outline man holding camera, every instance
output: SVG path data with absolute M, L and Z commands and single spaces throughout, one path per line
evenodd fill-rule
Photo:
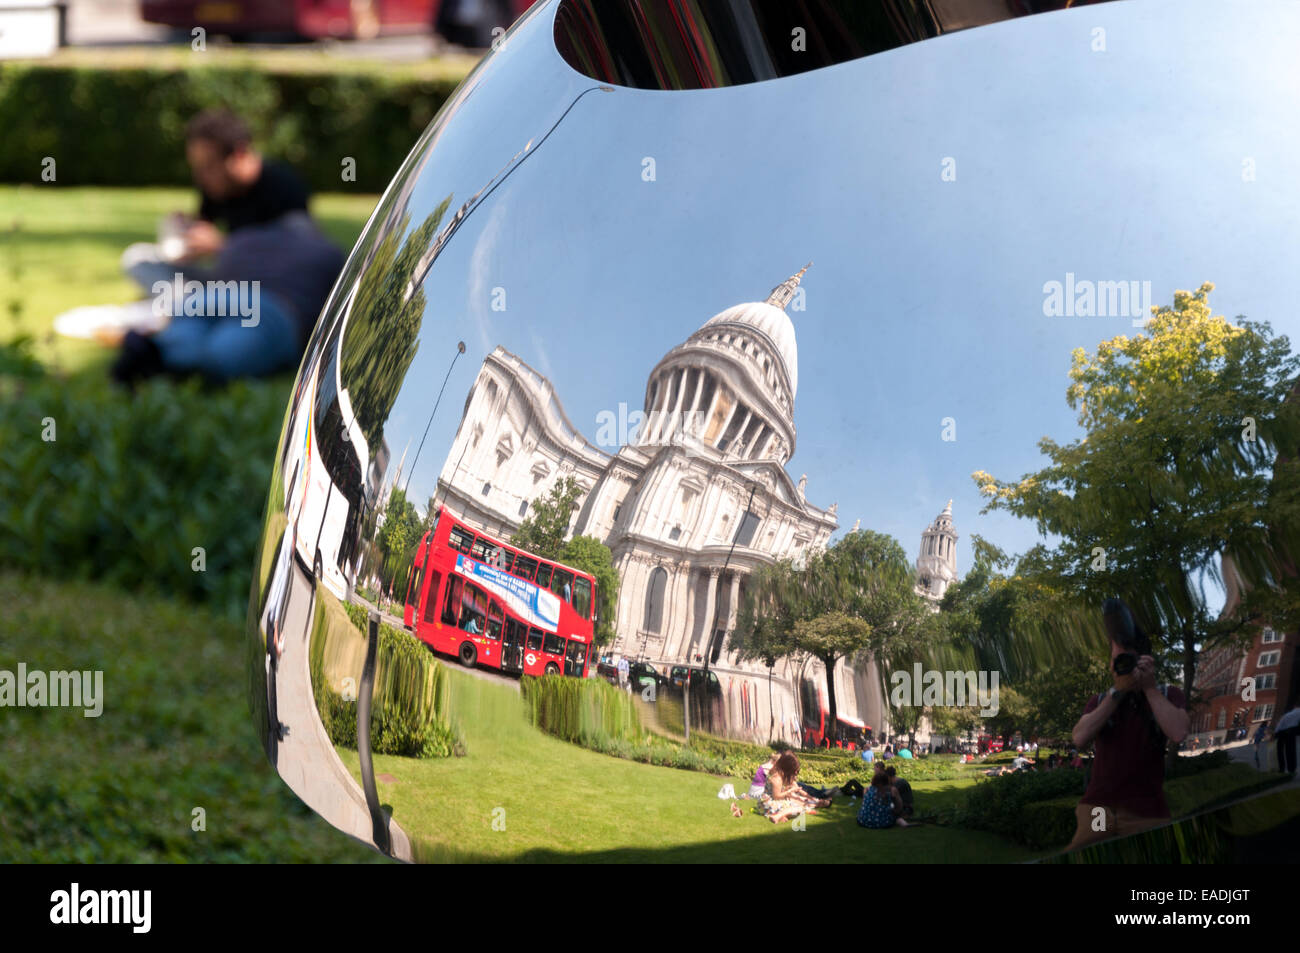
M 1071 850 L 1115 836 L 1124 836 L 1160 825 L 1171 816 L 1163 794 L 1165 756 L 1168 742 L 1179 743 L 1188 733 L 1189 723 L 1184 695 L 1176 686 L 1157 686 L 1150 642 L 1122 600 L 1109 598 L 1103 606 L 1103 618 L 1110 641 L 1114 686 L 1090 699 L 1073 731 L 1072 742 L 1081 748 L 1095 741 L 1095 756 L 1089 784 L 1076 810 L 1077 831 L 1067 850 Z

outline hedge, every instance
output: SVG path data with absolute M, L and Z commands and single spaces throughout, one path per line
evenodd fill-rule
M 26 344 L 0 346 L 0 565 L 59 579 L 100 580 L 136 592 L 175 596 L 202 603 L 232 619 L 243 619 L 248 607 L 251 577 L 277 440 L 292 386 L 289 378 L 235 383 L 220 392 L 203 392 L 197 384 L 147 383 L 130 396 L 101 378 L 53 376 L 32 361 Z
M 639 718 L 632 696 L 601 679 L 554 676 L 533 677 L 522 676 L 520 686 L 530 723 L 544 731 L 569 742 L 585 745 L 592 740 L 601 738 L 636 743 L 643 741 L 646 735 Z
M 371 720 L 371 747 L 372 753 L 413 757 L 445 757 L 465 754 L 463 742 L 451 714 L 450 689 L 446 670 L 417 639 L 386 624 L 380 624 Z M 343 634 L 331 629 L 328 619 L 332 596 L 319 590 L 310 660 L 314 696 L 327 733 L 334 745 L 357 749 L 357 702 L 344 699 L 329 683 L 324 670 L 330 639 L 358 635 L 366 639 L 367 609 L 353 604 L 341 605 L 356 632 Z
M 41 182 L 44 157 L 54 157 L 59 185 L 190 185 L 192 180 L 185 160 L 184 129 L 190 118 L 205 107 L 229 106 L 246 118 L 265 154 L 292 163 L 316 190 L 381 192 L 430 122 L 464 77 L 456 74 L 433 77 L 375 73 L 270 72 L 241 66 L 209 65 L 180 68 L 91 68 L 29 64 L 0 66 L 0 129 L 4 130 L 5 149 L 0 150 L 0 182 Z M 343 158 L 355 159 L 355 182 L 342 180 Z
M 1034 849 L 1062 848 L 1069 843 L 1076 829 L 1076 807 L 1084 793 L 1083 773 L 1063 768 L 1057 771 L 1020 773 L 992 778 L 978 786 L 954 820 L 963 826 L 993 831 Z M 1184 817 L 1222 803 L 1267 789 L 1278 783 L 1281 775 L 1261 774 L 1246 765 L 1233 763 L 1212 756 L 1220 751 L 1180 761 L 1201 763 L 1189 765 L 1163 787 L 1172 817 Z
M 521 693 L 527 716 L 532 725 L 559 738 L 607 755 L 650 764 L 722 775 L 728 773 L 728 765 L 724 760 L 647 731 L 641 725 L 636 698 L 601 679 L 558 676 L 522 676 Z

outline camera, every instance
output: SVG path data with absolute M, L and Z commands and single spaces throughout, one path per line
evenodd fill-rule
M 1137 666 L 1138 662 L 1138 655 L 1131 652 L 1124 652 L 1113 658 L 1113 671 L 1118 676 L 1125 676 L 1131 674 Z

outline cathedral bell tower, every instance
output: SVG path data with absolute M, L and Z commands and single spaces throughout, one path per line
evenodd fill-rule
M 953 527 L 952 516 L 952 502 L 950 499 L 945 508 L 922 534 L 920 552 L 917 561 L 917 582 L 915 591 L 936 606 L 951 583 L 956 580 L 955 547 L 958 536 Z

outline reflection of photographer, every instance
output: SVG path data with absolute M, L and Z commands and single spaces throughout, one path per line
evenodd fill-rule
M 1114 686 L 1090 699 L 1073 731 L 1073 743 L 1081 748 L 1095 741 L 1095 755 L 1089 784 L 1076 810 L 1077 830 L 1068 850 L 1118 835 L 1127 835 L 1158 825 L 1171 816 L 1163 794 L 1164 760 L 1168 741 L 1181 742 L 1190 727 L 1183 694 L 1176 686 L 1157 685 L 1150 641 L 1121 600 L 1111 598 L 1103 606 L 1103 618 L 1110 641 Z

